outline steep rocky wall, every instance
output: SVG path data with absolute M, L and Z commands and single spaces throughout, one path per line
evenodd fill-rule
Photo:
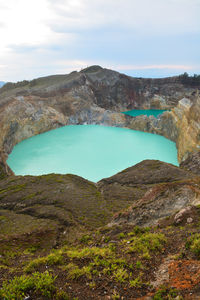
M 179 101 L 177 106 L 170 111 L 164 113 L 157 119 L 153 117 L 141 116 L 133 118 L 129 126 L 132 129 L 144 131 L 158 134 L 162 135 L 171 140 L 175 142 L 177 147 L 178 153 L 178 158 L 179 162 L 180 162 L 187 158 L 189 154 L 200 149 L 200 97 L 198 92 L 195 97 L 192 97 L 192 100 L 188 98 L 184 98 Z
M 99 124 L 109 126 L 127 127 L 131 118 L 123 114 L 107 111 L 95 105 L 83 106 L 76 108 L 72 108 L 73 104 L 75 107 L 74 101 L 69 109 L 72 111 L 71 115 L 68 115 L 58 107 L 60 103 L 55 102 L 54 107 L 45 105 L 44 102 L 40 101 L 35 102 L 31 97 L 18 97 L 5 107 L 0 113 L 0 153 L 9 154 L 14 146 L 14 145 L 27 138 L 61 126 L 75 124 Z
M 104 69 L 98 66 L 92 66 L 80 72 L 84 75 L 86 85 L 90 87 L 95 97 L 95 102 L 97 105 L 106 109 L 113 110 L 120 112 L 137 108 L 146 109 L 152 108 L 159 109 L 165 109 L 174 107 L 183 97 L 191 97 L 197 88 L 185 86 L 180 82 L 179 77 L 173 77 L 161 79 L 155 79 L 135 78 L 110 70 Z

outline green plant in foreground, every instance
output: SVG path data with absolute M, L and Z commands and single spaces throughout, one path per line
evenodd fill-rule
M 114 290 L 112 297 L 113 300 L 121 299 L 120 298 L 120 296 L 118 292 Z
M 150 257 L 149 251 L 156 251 L 161 250 L 163 246 L 166 241 L 166 236 L 165 238 L 164 234 L 156 233 L 151 233 L 147 232 L 139 236 L 135 236 L 130 239 L 129 241 L 130 243 L 127 250 L 130 254 L 130 252 L 134 252 L 141 253 L 143 258 L 147 259 L 151 258 Z
M 89 244 L 87 243 L 92 240 L 92 237 L 89 235 L 84 235 L 80 238 L 80 242 L 85 244 Z
M 72 263 L 68 264 L 66 268 L 68 272 L 67 277 L 69 279 L 73 279 L 71 280 L 75 279 L 75 280 L 82 276 L 86 276 L 88 279 L 92 279 L 92 273 L 91 275 L 92 267 L 90 265 L 86 266 L 85 266 L 82 268 L 80 268 L 76 265 Z
M 177 290 L 173 288 L 170 289 L 165 287 L 166 286 L 162 286 L 155 294 L 153 298 L 153 300 L 165 300 L 163 299 L 170 300 L 176 299 L 180 300 L 183 299 L 180 295 L 179 298 L 177 298 L 178 294 Z
M 127 279 L 128 281 L 129 275 L 126 269 L 122 268 L 118 268 L 117 270 L 113 272 L 113 278 L 117 281 L 121 282 L 125 282 Z
M 93 248 L 86 247 L 81 250 L 79 249 L 68 250 L 66 253 L 69 258 L 75 258 L 79 259 L 86 258 L 103 257 L 107 257 L 112 256 L 112 250 L 109 248 L 108 247 L 104 248 L 92 247 Z
M 90 288 L 93 289 L 96 287 L 96 283 L 94 282 L 90 282 L 89 285 Z
M 187 241 L 185 246 L 187 250 L 188 249 L 189 249 L 200 258 L 200 234 L 197 233 L 197 234 L 192 235 Z
M 44 257 L 40 257 L 29 262 L 27 266 L 25 267 L 24 271 L 28 273 L 29 273 L 35 270 L 38 266 L 43 265 L 51 265 L 62 264 L 63 262 L 63 257 L 61 253 L 61 252 L 58 251 L 54 253 L 50 253 L 48 256 Z
M 150 230 L 150 228 L 148 227 L 140 227 L 136 225 L 133 229 L 133 231 L 129 233 L 128 232 L 128 236 L 133 236 L 145 233 L 145 232 L 149 232 Z
M 143 267 L 143 266 L 141 262 L 142 261 L 136 261 L 136 268 L 138 269 L 142 269 Z
M 8 281 L 4 281 L 1 289 L 0 290 L 0 299 L 11 300 L 15 299 L 16 300 L 21 300 L 25 298 L 27 292 L 31 290 L 38 292 L 41 295 L 46 297 L 51 298 L 52 293 L 55 289 L 54 285 L 53 285 L 55 278 L 51 277 L 53 276 L 47 272 L 43 273 L 34 272 L 31 276 L 27 276 L 23 275 L 19 277 L 14 277 L 14 279 Z
M 125 238 L 125 234 L 122 232 L 118 234 L 118 238 L 121 239 Z
M 141 276 L 136 277 L 134 280 L 130 280 L 129 285 L 130 283 L 130 287 L 137 287 L 137 288 L 141 287 L 143 283 L 142 284 Z
M 61 290 L 62 291 L 57 291 L 55 299 L 58 300 L 70 300 L 70 299 L 67 293 Z

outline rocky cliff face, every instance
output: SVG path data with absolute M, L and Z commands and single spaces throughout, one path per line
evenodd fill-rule
M 171 110 L 164 113 L 157 119 L 153 117 L 140 116 L 133 119 L 130 124 L 129 127 L 133 129 L 154 133 L 162 135 L 171 140 L 175 142 L 178 150 L 178 158 L 179 162 L 180 162 L 186 159 L 190 153 L 194 152 L 199 150 L 200 146 L 200 97 L 197 92 L 196 96 L 190 98 L 184 98 L 179 101 L 176 107 Z
M 198 148 L 199 144 L 199 98 L 195 94 L 197 88 L 185 86 L 181 83 L 178 77 L 162 79 L 150 79 L 132 78 L 116 72 L 102 68 L 98 66 L 93 66 L 79 72 L 73 72 L 68 75 L 61 75 L 39 78 L 29 82 L 25 81 L 14 84 L 8 83 L 0 89 L 0 150 L 4 156 L 10 152 L 15 144 L 26 138 L 49 130 L 61 126 L 71 124 L 99 124 L 113 126 L 127 127 L 133 129 L 156 133 L 160 134 L 176 142 L 178 150 L 179 161 L 183 160 L 189 153 Z M 164 113 L 162 117 L 158 119 L 151 117 L 141 117 L 133 118 L 118 112 L 134 108 L 173 108 L 171 112 Z

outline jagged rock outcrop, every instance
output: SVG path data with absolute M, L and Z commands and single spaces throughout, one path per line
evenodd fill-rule
M 117 199 L 117 193 L 119 198 L 123 197 L 123 190 L 130 193 L 130 198 L 132 195 L 133 203 L 127 210 L 117 213 L 114 217 L 110 225 L 119 224 L 128 224 L 146 226 L 153 225 L 163 218 L 172 215 L 183 208 L 190 205 L 200 205 L 200 178 L 184 170 L 169 164 L 156 161 L 147 160 L 123 171 L 109 178 L 101 180 L 98 184 L 101 190 L 107 199 L 112 198 L 113 191 L 115 191 L 115 196 Z M 143 195 L 139 198 L 139 194 L 134 198 L 134 188 L 141 190 Z
M 190 171 L 198 175 L 200 175 L 200 151 L 196 151 L 198 152 L 195 152 L 189 155 L 187 159 L 183 161 L 180 165 L 180 167 Z

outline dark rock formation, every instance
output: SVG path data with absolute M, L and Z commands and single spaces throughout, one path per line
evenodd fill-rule
M 133 199 L 133 204 L 126 210 L 116 214 L 113 220 L 110 224 L 129 224 L 146 226 L 156 224 L 159 219 L 169 216 L 188 205 L 198 205 L 200 202 L 200 188 L 199 190 L 200 179 L 191 173 L 169 164 L 156 161 L 149 161 L 147 160 L 123 171 L 109 178 L 101 180 L 98 184 L 106 199 L 118 198 Z
M 180 210 L 174 217 L 174 224 L 177 225 L 182 225 L 187 223 L 189 224 L 195 222 L 193 221 L 198 221 L 198 215 L 197 210 L 195 206 L 189 206 Z
M 187 159 L 182 162 L 181 161 L 180 167 L 190 171 L 196 174 L 200 175 L 200 151 L 192 153 L 188 156 L 188 158 Z

